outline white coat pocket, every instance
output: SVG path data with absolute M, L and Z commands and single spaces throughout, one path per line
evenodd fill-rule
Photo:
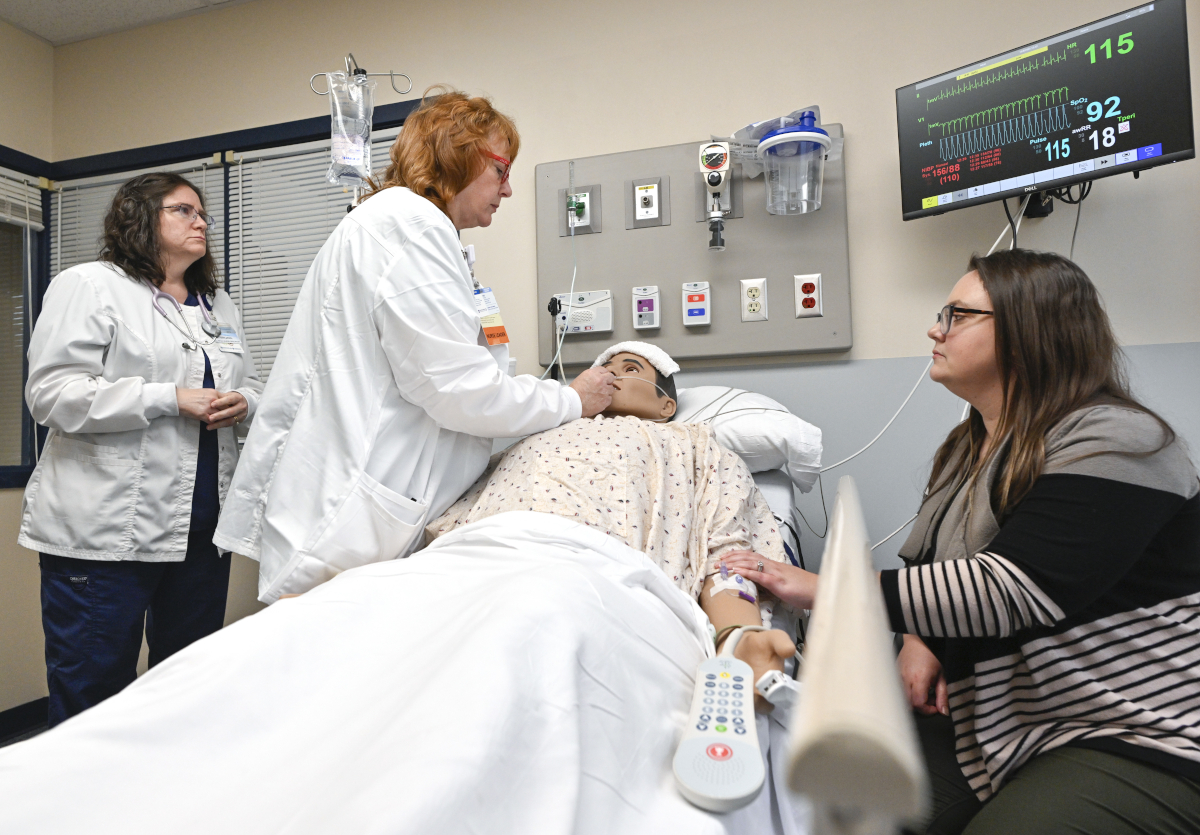
M 59 435 L 52 435 L 40 462 L 36 489 L 28 492 L 27 509 L 37 508 L 37 519 L 52 521 L 47 525 L 37 524 L 27 515 L 25 533 L 40 544 L 73 551 L 81 547 L 107 555 L 114 555 L 130 551 L 131 546 L 126 529 L 139 471 L 139 460 L 119 457 L 116 447 L 98 445 Z
M 407 554 L 422 531 L 427 508 L 424 503 L 402 496 L 363 472 L 332 521 L 306 552 L 338 572 L 369 563 L 393 559 Z

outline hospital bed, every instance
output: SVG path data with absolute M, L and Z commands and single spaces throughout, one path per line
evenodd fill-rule
M 120 694 L 48 733 L 0 752 L 0 832 L 196 832 L 516 833 L 557 832 L 803 833 L 812 831 L 812 808 L 784 787 L 791 773 L 805 773 L 788 760 L 788 736 L 808 727 L 817 762 L 842 755 L 820 742 L 821 711 L 792 728 L 783 712 L 758 717 L 759 737 L 770 767 L 767 786 L 748 807 L 718 816 L 684 802 L 674 786 L 669 763 L 688 708 L 695 668 L 711 649 L 703 614 L 646 556 L 599 532 L 547 514 L 510 512 L 451 531 L 411 558 L 353 569 L 297 599 L 282 601 L 195 644 L 159 665 Z M 776 475 L 757 475 L 779 518 L 790 518 L 787 486 Z M 817 812 L 834 821 L 848 798 L 834 797 Z M 892 658 L 870 658 L 894 671 Z

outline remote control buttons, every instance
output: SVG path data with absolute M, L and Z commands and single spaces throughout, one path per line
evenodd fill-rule
M 708 725 L 704 723 L 700 723 L 696 725 L 697 730 L 701 731 L 705 731 L 708 729 Z
M 747 730 L 743 727 L 738 727 L 734 729 L 737 734 L 745 734 Z
M 718 732 L 722 732 L 722 733 L 727 731 L 727 726 L 719 724 L 713 727 Z
M 733 679 L 735 682 L 739 682 L 743 681 L 743 677 L 741 676 L 734 676 Z
M 733 755 L 733 750 L 728 746 L 720 743 L 716 743 L 706 747 L 706 753 L 709 758 L 718 761 L 725 761 L 731 759 Z

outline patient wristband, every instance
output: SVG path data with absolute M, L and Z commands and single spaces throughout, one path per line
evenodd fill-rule
M 724 573 L 713 575 L 713 584 L 710 590 L 710 597 L 720 592 L 728 592 L 752 603 L 756 603 L 758 599 L 757 588 L 753 582 L 736 574 L 729 574 L 723 577 Z

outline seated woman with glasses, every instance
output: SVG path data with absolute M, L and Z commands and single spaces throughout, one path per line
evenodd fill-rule
M 934 342 L 932 378 L 971 404 L 970 418 L 955 428 L 938 451 L 915 527 L 899 553 L 909 567 L 881 572 L 882 591 L 894 630 L 905 637 L 898 663 L 904 687 L 915 710 L 933 788 L 933 815 L 919 828 L 927 833 L 1200 832 L 1200 625 L 1200 483 L 1186 449 L 1167 423 L 1132 396 L 1125 379 L 1119 348 L 1095 287 L 1075 264 L 1054 254 L 1016 250 L 973 259 L 928 334 Z M 797 607 L 811 608 L 817 577 L 782 563 L 768 563 L 764 574 L 748 558 L 730 557 L 725 564 Z

